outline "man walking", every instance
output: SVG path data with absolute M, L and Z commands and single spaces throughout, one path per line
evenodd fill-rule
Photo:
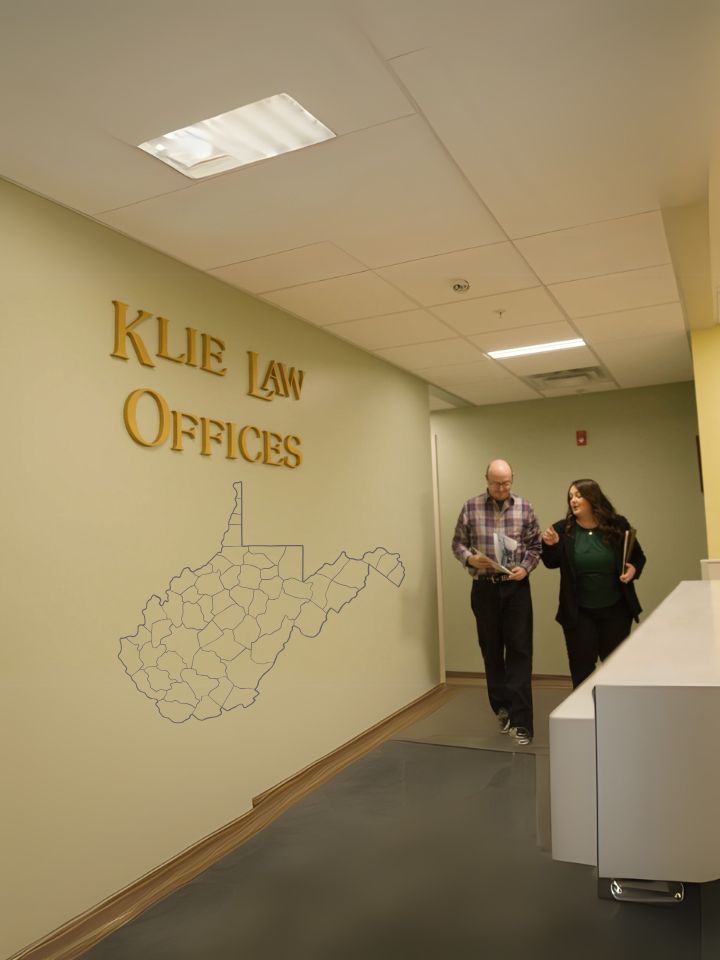
M 520 744 L 529 744 L 533 738 L 532 673 L 532 605 L 528 575 L 538 564 L 541 551 L 540 529 L 532 506 L 526 499 L 512 493 L 513 474 L 511 466 L 504 460 L 493 460 L 486 469 L 487 492 L 467 500 L 459 515 L 452 544 L 453 553 L 472 575 L 471 606 L 476 619 L 478 638 L 485 666 L 489 701 L 504 733 L 508 733 Z M 499 560 L 510 572 L 498 573 L 486 557 Z

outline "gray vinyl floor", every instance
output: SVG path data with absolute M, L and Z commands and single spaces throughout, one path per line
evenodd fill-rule
M 398 740 L 388 741 L 297 804 L 267 828 L 195 880 L 89 951 L 87 960 L 266 960 L 425 960 L 596 960 L 651 957 L 655 960 L 701 960 L 700 890 L 689 886 L 686 902 L 679 907 L 649 907 L 598 900 L 593 868 L 552 861 L 548 847 L 545 757 L 521 750 L 485 749 Z

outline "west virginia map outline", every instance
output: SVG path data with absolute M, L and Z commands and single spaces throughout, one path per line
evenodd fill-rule
M 196 570 L 186 567 L 170 581 L 163 597 L 152 595 L 142 612 L 142 620 L 135 633 L 121 638 L 118 658 L 139 691 L 154 701 L 161 716 L 177 724 L 191 719 L 207 720 L 239 707 L 249 708 L 259 695 L 260 681 L 275 665 L 295 629 L 306 638 L 318 636 L 331 612 L 337 613 L 365 588 L 371 569 L 399 588 L 406 573 L 399 555 L 378 546 L 357 559 L 343 552 L 333 561 L 304 578 L 302 545 L 245 545 L 243 541 L 242 482 L 234 483 L 235 503 L 219 550 L 208 562 Z

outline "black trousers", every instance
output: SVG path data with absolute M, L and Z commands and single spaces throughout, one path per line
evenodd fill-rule
M 563 627 L 572 681 L 574 689 L 594 671 L 598 658 L 603 662 L 631 632 L 632 618 L 625 604 L 622 600 L 612 606 L 599 608 L 579 608 L 578 622 L 571 628 Z
M 476 619 L 478 639 L 485 666 L 489 701 L 496 714 L 502 707 L 508 711 L 511 725 L 524 727 L 533 734 L 533 712 L 531 682 L 532 668 L 532 605 L 529 580 L 492 583 L 480 579 L 472 581 L 471 606 Z

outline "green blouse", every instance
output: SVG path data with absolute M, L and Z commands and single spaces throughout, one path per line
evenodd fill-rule
M 603 542 L 603 536 L 598 529 L 588 530 L 576 525 L 575 532 L 574 561 L 577 579 L 578 597 L 579 606 L 589 608 L 600 608 L 614 605 L 622 596 L 617 570 L 614 551 L 611 545 Z

